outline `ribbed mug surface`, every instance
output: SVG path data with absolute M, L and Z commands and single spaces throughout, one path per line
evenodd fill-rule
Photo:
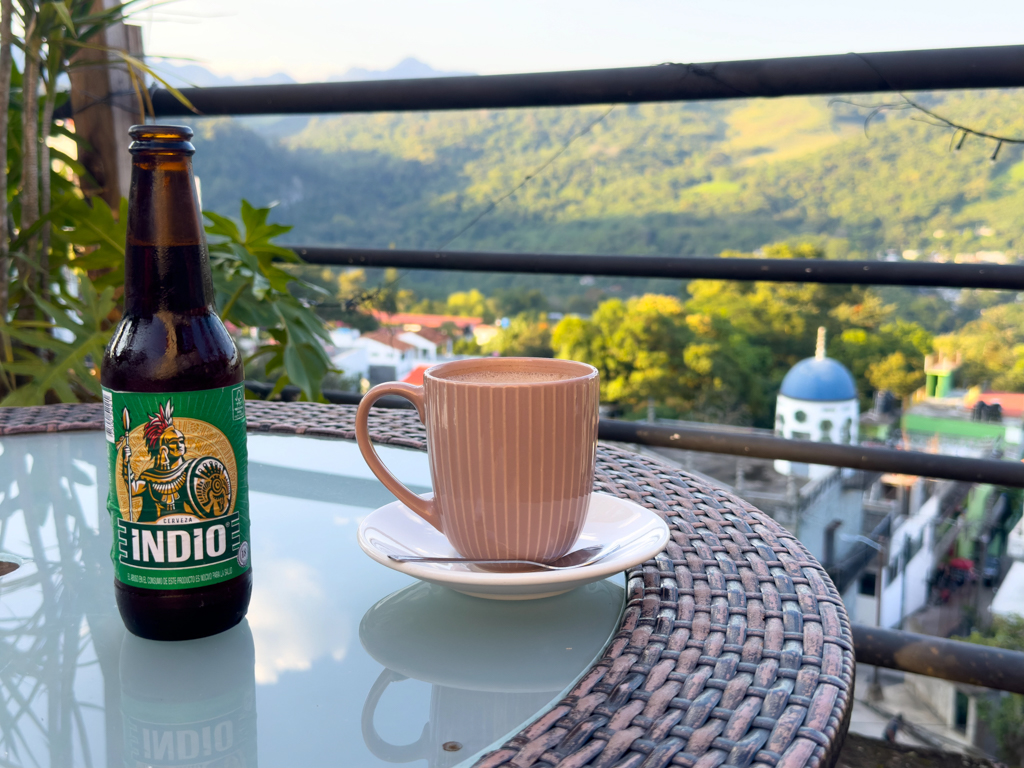
M 457 361 L 432 367 L 424 375 L 424 406 L 430 468 L 442 531 L 458 552 L 468 558 L 552 560 L 570 551 L 584 524 L 592 488 L 596 452 L 599 393 L 598 371 L 589 365 L 570 361 L 524 358 L 503 358 Z M 504 377 L 518 371 L 571 377 L 558 380 L 483 382 L 452 379 L 492 371 Z

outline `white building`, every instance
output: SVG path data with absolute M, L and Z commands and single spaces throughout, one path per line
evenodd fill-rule
M 355 346 L 365 350 L 368 358 L 368 378 L 371 386 L 382 382 L 401 380 L 410 373 L 417 364 L 420 351 L 418 347 L 400 338 L 405 333 L 393 328 L 381 328 L 381 329 L 360 335 L 354 342 Z
M 992 615 L 1007 619 L 1017 616 L 1024 617 L 1024 562 L 1014 561 L 995 594 L 989 610 Z
M 328 353 L 333 367 L 342 371 L 346 377 L 355 377 L 359 379 L 367 378 L 369 370 L 369 360 L 367 349 L 362 347 L 352 347 L 348 348 L 335 349 Z
M 355 342 L 361 335 L 359 330 L 346 326 L 333 327 L 329 332 L 332 346 L 339 349 L 345 349 L 355 347 Z
M 422 328 L 418 331 L 411 331 L 393 327 L 384 327 L 372 332 L 361 334 L 358 330 L 346 327 L 341 327 L 330 330 L 331 344 L 325 348 L 333 366 L 343 371 L 345 375 L 367 379 L 371 385 L 385 381 L 404 380 L 415 368 L 432 365 L 445 357 L 451 357 L 451 340 L 444 334 L 431 328 Z
M 856 444 L 858 439 L 859 407 L 856 386 L 850 372 L 839 362 L 825 356 L 825 328 L 819 328 L 816 355 L 798 362 L 785 376 L 777 400 L 775 425 L 777 434 L 786 438 L 829 443 Z M 832 467 L 777 460 L 774 468 L 781 474 L 815 477 L 823 477 L 832 471 Z
M 361 380 L 368 377 L 369 367 L 369 359 L 366 347 L 356 344 L 361 334 L 359 330 L 345 326 L 329 329 L 330 343 L 324 347 L 333 368 L 340 370 L 346 377 L 355 377 Z
M 422 331 L 418 332 L 409 331 L 398 334 L 397 338 L 401 341 L 411 345 L 416 349 L 415 355 L 417 363 L 431 363 L 437 361 L 437 344 L 424 336 Z
M 923 480 L 918 479 L 912 492 L 907 516 L 895 519 L 887 548 L 888 565 L 883 570 L 881 620 L 882 627 L 901 627 L 905 618 L 925 606 L 929 598 L 930 579 L 936 567 L 936 523 L 941 516 L 945 495 L 954 490 L 955 482 L 942 482 L 927 500 L 921 503 Z
M 451 358 L 454 353 L 454 341 L 452 337 L 436 328 L 417 325 L 406 325 L 403 329 L 418 338 L 432 344 L 436 354 L 435 359 Z M 404 333 L 400 338 L 420 346 L 423 342 L 405 338 Z

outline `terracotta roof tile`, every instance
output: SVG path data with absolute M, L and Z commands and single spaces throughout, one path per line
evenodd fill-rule
M 433 343 L 437 346 L 443 346 L 447 344 L 449 337 L 437 329 L 424 326 L 420 330 L 411 332 Z
M 393 329 L 382 329 L 362 334 L 360 338 L 367 338 L 401 351 L 407 351 L 417 348 L 414 346 L 398 339 L 399 332 L 397 332 Z

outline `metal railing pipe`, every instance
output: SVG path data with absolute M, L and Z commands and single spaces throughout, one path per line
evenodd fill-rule
M 766 435 L 736 433 L 683 427 L 668 427 L 645 423 L 602 419 L 599 428 L 599 437 L 604 440 L 697 451 L 851 468 L 855 469 L 1019 487 L 1024 487 L 1024 465 L 1020 462 L 967 458 L 912 451 L 900 451 L 884 448 L 846 445 L 780 438 Z
M 863 261 L 832 261 L 813 259 L 777 259 L 657 256 L 437 251 L 330 247 L 324 246 L 289 246 L 308 263 L 333 266 L 520 273 L 589 275 L 647 278 L 744 280 L 846 284 L 903 285 L 942 287 L 1024 290 L 1024 266 L 1012 265 Z
M 668 63 L 655 66 L 541 73 L 348 82 L 194 88 L 179 89 L 203 115 L 244 115 L 385 112 L 496 108 L 571 106 L 598 104 L 684 101 L 867 92 L 1024 87 L 1024 45 L 813 56 L 694 64 Z M 152 91 L 153 108 L 157 117 L 188 116 L 193 113 L 164 88 Z M 72 117 L 70 109 L 64 107 L 55 117 Z
M 347 405 L 358 405 L 362 399 L 362 394 L 333 390 L 325 390 L 321 393 L 329 403 Z M 414 409 L 413 403 L 402 397 L 387 395 L 375 401 L 374 407 L 379 407 L 391 409 Z M 250 380 L 245 380 L 244 385 L 246 389 L 256 394 L 262 399 L 268 397 L 274 388 L 272 384 Z M 280 398 L 285 401 L 294 401 L 300 396 L 301 392 L 300 388 L 294 385 L 286 385 L 279 394 Z
M 994 689 L 1024 694 L 1024 652 L 871 626 L 854 624 L 852 628 L 856 660 L 861 663 L 909 672 Z
M 600 419 L 598 436 L 602 440 L 758 458 L 787 460 L 801 463 L 827 465 L 867 470 L 1017 487 L 1024 487 L 1024 466 L 1021 462 L 965 458 L 927 453 L 860 446 L 839 445 L 712 429 L 662 426 L 609 419 Z M 357 393 L 325 391 L 324 395 L 328 402 L 357 405 L 363 397 Z M 412 408 L 412 404 L 401 398 L 387 397 L 377 402 L 382 407 Z M 246 388 L 265 398 L 273 389 L 270 384 L 246 381 Z M 283 399 L 293 399 L 299 395 L 298 387 L 284 387 Z

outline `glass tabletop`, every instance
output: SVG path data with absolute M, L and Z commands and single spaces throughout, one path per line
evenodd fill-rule
M 106 446 L 101 432 L 85 432 L 0 438 L 0 575 L 0 710 L 0 764 L 16 766 L 366 766 L 401 763 L 442 767 L 468 763 L 552 704 L 592 663 L 617 628 L 625 596 L 621 575 L 549 599 L 511 602 L 477 599 L 417 581 L 369 560 L 356 545 L 356 529 L 363 515 L 395 499 L 371 474 L 354 443 L 298 437 L 249 435 L 254 594 L 247 618 L 240 626 L 212 638 L 171 644 L 142 640 L 126 633 L 113 601 L 110 528 L 105 509 L 107 490 Z M 379 446 L 380 458 L 417 493 L 431 488 L 426 453 Z

